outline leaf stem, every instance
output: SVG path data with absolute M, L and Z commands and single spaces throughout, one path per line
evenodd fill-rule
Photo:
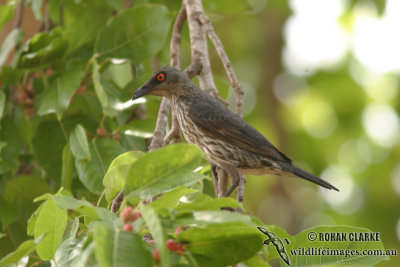
M 186 253 L 185 255 L 189 262 L 191 262 L 193 266 L 198 267 L 199 267 L 198 263 L 197 262 L 193 256 L 188 249 L 187 251 L 186 249 Z
M 40 72 L 40 75 L 44 85 L 45 89 L 48 89 L 48 82 L 47 78 L 42 69 L 38 72 Z
M 96 206 L 99 207 L 101 202 L 105 195 L 105 191 L 107 190 L 104 189 L 97 202 Z
M 65 139 L 68 144 L 68 137 L 65 129 L 62 123 L 61 118 L 58 114 L 55 114 L 58 122 L 59 122 L 60 127 L 63 133 Z
M 101 156 L 99 151 L 98 150 L 97 145 L 96 147 L 96 142 L 95 142 L 97 138 L 95 136 L 92 140 L 92 143 L 95 150 L 96 154 L 99 159 L 100 164 L 104 175 L 105 175 L 106 172 L 104 164 Z

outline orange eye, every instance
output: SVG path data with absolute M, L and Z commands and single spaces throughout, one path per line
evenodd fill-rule
M 161 82 L 165 80 L 165 74 L 161 73 L 157 75 L 157 80 Z

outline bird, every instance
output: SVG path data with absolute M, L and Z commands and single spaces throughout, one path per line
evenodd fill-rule
M 231 179 L 231 186 L 224 196 L 229 196 L 239 184 L 240 174 L 247 174 L 259 176 L 269 174 L 299 178 L 303 178 L 327 189 L 339 191 L 338 189 L 326 181 L 294 165 L 292 160 L 274 146 L 263 135 L 214 97 L 199 88 L 187 75 L 172 67 L 166 66 L 156 71 L 141 87 L 134 92 L 132 100 L 148 95 L 154 95 L 168 98 L 186 141 L 199 147 L 207 156 L 211 163 L 225 170 Z

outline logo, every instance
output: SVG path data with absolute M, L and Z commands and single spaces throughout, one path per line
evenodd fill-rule
M 268 239 L 263 242 L 263 243 L 267 245 L 274 245 L 278 253 L 282 259 L 286 264 L 290 266 L 290 260 L 288 255 L 286 252 L 285 247 L 281 239 L 273 233 L 262 227 L 257 227 L 259 230 L 260 231 L 267 236 L 268 236 Z M 288 239 L 284 239 L 287 244 L 290 244 Z

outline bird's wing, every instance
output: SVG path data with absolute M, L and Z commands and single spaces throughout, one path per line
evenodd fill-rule
M 204 101 L 193 101 L 189 113 L 190 118 L 193 122 L 200 130 L 208 133 L 212 137 L 223 141 L 245 150 L 270 158 L 280 161 L 291 163 L 291 160 L 285 155 L 273 146 L 268 140 L 255 129 L 238 116 L 224 106 L 216 100 L 207 97 L 206 99 L 201 99 Z

